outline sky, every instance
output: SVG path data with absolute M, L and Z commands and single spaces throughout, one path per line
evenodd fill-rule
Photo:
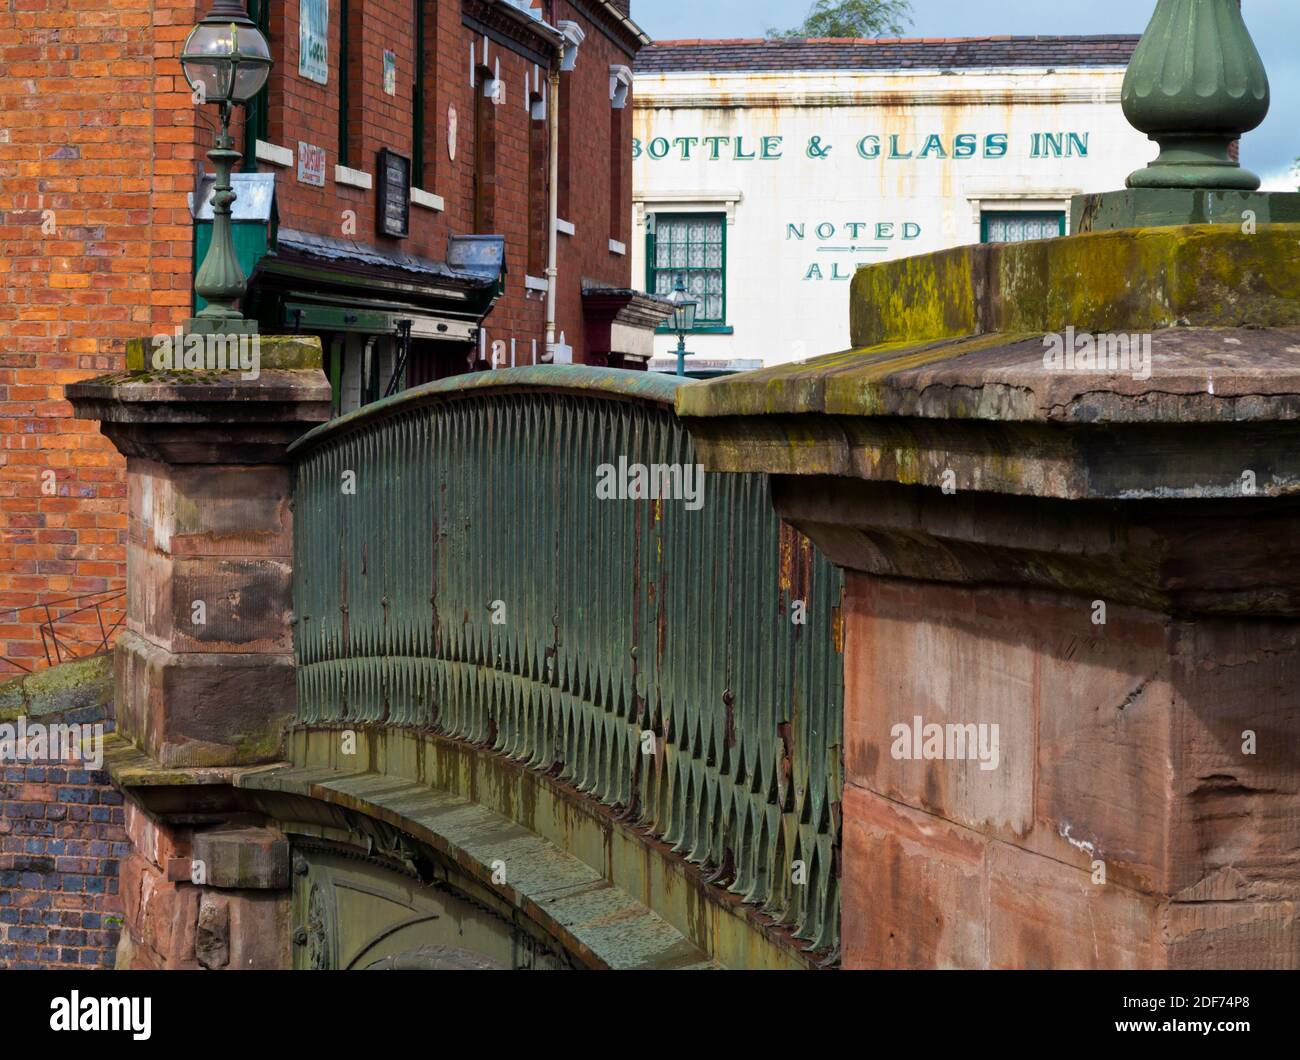
M 913 22 L 906 35 L 918 37 L 1051 34 L 1141 33 L 1155 7 L 1154 0 L 912 0 Z M 1295 188 L 1297 181 L 1285 179 L 1300 151 L 1300 125 L 1294 118 L 1300 103 L 1300 0 L 1244 0 L 1243 13 L 1269 74 L 1272 104 L 1267 121 L 1243 140 L 1242 163 L 1265 178 L 1265 189 Z M 632 16 L 651 37 L 659 39 L 759 37 L 769 28 L 785 29 L 801 23 L 813 0 L 632 0 Z

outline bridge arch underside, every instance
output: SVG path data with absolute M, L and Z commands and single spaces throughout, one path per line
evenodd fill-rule
M 243 808 L 264 815 L 289 837 L 292 854 L 291 946 L 293 967 L 308 969 L 540 969 L 613 968 L 618 969 L 807 968 L 822 960 L 760 910 L 710 883 L 713 872 L 685 860 L 615 809 L 591 799 L 569 784 L 480 746 L 425 731 L 394 727 L 299 726 L 288 736 L 293 768 L 250 771 L 237 779 Z

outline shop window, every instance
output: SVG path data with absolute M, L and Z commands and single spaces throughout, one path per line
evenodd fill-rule
M 667 297 L 672 291 L 679 276 L 683 278 L 687 291 L 699 300 L 694 322 L 697 330 L 725 326 L 726 320 L 725 274 L 725 249 L 726 215 L 703 213 L 679 214 L 658 213 L 647 215 L 647 289 L 656 294 Z
M 1065 213 L 1060 211 L 1033 212 L 1025 211 L 984 211 L 981 215 L 981 241 L 987 243 L 1020 242 L 1064 236 L 1066 232 Z

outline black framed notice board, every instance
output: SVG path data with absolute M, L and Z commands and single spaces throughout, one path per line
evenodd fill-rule
M 409 234 L 411 172 L 411 159 L 383 147 L 378 153 L 378 177 L 377 226 L 380 234 L 396 237 L 405 237 Z

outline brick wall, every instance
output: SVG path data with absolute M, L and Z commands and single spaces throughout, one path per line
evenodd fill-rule
M 442 212 L 412 206 L 409 237 L 399 240 L 375 234 L 375 192 L 335 183 L 333 170 L 339 156 L 338 128 L 340 51 L 336 5 L 331 6 L 329 81 L 323 86 L 299 76 L 298 4 L 272 8 L 271 45 L 275 65 L 271 80 L 268 134 L 273 142 L 296 152 L 300 140 L 325 149 L 328 174 L 323 188 L 297 182 L 296 172 L 262 163 L 259 170 L 277 173 L 277 202 L 283 227 L 372 243 L 383 249 L 443 260 L 449 235 L 474 233 L 475 94 L 482 87 L 470 85 L 471 48 L 477 65 L 484 58 L 482 35 L 462 23 L 462 0 L 425 0 L 425 188 L 444 199 Z M 570 217 L 576 234 L 559 237 L 557 319 L 576 361 L 582 362 L 581 282 L 584 277 L 624 288 L 631 284 L 629 256 L 610 253 L 610 168 L 615 156 L 610 143 L 609 65 L 630 65 L 633 57 L 573 6 L 557 0 L 548 20 L 570 19 L 587 30 L 575 71 L 563 77 L 571 123 Z M 535 87 L 547 81 L 547 68 L 492 39 L 488 41 L 487 66 L 505 82 L 505 101 L 493 109 L 495 172 L 494 232 L 506 236 L 507 290 L 485 322 L 489 341 L 515 339 L 518 361 L 527 364 L 535 338 L 540 353 L 544 347 L 545 301 L 528 291 L 530 226 L 529 144 L 537 125 L 524 104 Z M 374 175 L 378 150 L 383 146 L 410 157 L 413 153 L 414 0 L 350 0 L 349 166 Z M 396 54 L 396 93 L 383 92 L 383 51 Z M 631 165 L 621 166 L 622 204 L 631 209 Z M 630 123 L 621 123 L 622 154 L 630 154 Z M 452 111 L 455 115 L 455 158 L 450 151 Z M 549 46 L 535 40 L 528 46 L 549 55 Z M 530 193 L 546 195 L 534 179 Z M 354 232 L 343 227 L 355 218 Z
M 72 759 L 62 762 L 6 761 L 0 764 L 0 968 L 112 967 L 119 936 L 122 906 L 119 894 L 119 865 L 129 852 L 124 825 L 122 796 L 110 786 L 106 772 L 90 770 L 85 763 Z M 104 656 L 0 684 L 0 724 L 14 725 L 19 714 L 38 724 L 85 724 L 105 721 L 112 670 L 110 658 Z
M 195 109 L 175 56 L 204 6 L 189 0 L 15 0 L 0 10 L 0 475 L 0 675 L 46 663 L 39 628 L 48 602 L 123 588 L 125 507 L 122 462 L 92 423 L 71 419 L 64 384 L 121 367 L 125 339 L 168 330 L 190 315 L 193 227 L 186 200 L 200 158 L 211 144 L 215 108 Z M 374 234 L 375 191 L 338 185 L 339 1 L 331 2 L 330 83 L 321 86 L 298 75 L 298 2 L 272 0 L 268 138 L 297 152 L 299 140 L 324 148 L 328 162 L 324 188 L 298 183 L 296 170 L 258 165 L 275 173 L 281 225 L 442 260 L 449 235 L 473 232 L 474 160 L 470 46 L 482 49 L 482 35 L 462 23 L 465 0 L 426 0 L 426 164 L 424 189 L 444 198 L 442 212 L 411 206 L 411 237 L 399 241 Z M 569 216 L 576 233 L 558 237 L 557 329 L 583 362 L 582 280 L 630 287 L 630 257 L 610 252 L 610 184 L 611 148 L 609 65 L 631 65 L 626 38 L 616 42 L 592 20 L 602 9 L 592 1 L 545 0 L 548 22 L 571 18 L 587 30 L 574 73 L 564 75 L 570 123 Z M 496 173 L 495 229 L 507 238 L 507 289 L 486 321 L 487 337 L 524 364 L 545 348 L 545 297 L 526 288 L 531 238 L 529 200 L 547 192 L 529 180 L 529 142 L 539 140 L 525 104 L 528 92 L 546 78 L 545 68 L 497 41 L 488 41 L 488 63 L 506 83 L 504 103 L 494 109 Z M 360 30 L 353 46 L 351 166 L 373 174 L 379 148 L 413 153 L 414 0 L 348 0 Z M 83 646 L 96 640 L 99 617 L 92 611 L 65 620 L 59 604 L 53 614 Z M 396 93 L 383 92 L 383 51 L 396 54 Z M 622 166 L 623 204 L 631 202 L 631 166 Z M 449 150 L 451 110 L 456 114 L 455 158 Z
M 615 228 L 621 229 L 624 244 L 631 226 L 629 216 L 611 226 L 610 167 L 615 161 L 610 142 L 611 133 L 609 75 L 610 65 L 632 65 L 632 58 L 615 41 L 591 26 L 576 6 L 556 0 L 556 18 L 579 22 L 587 31 L 574 71 L 563 76 L 569 90 L 571 171 L 569 175 L 569 220 L 576 228 L 573 236 L 560 235 L 557 262 L 560 278 L 557 324 L 575 350 L 575 361 L 580 361 L 582 329 L 581 283 L 584 278 L 623 288 L 642 285 L 632 281 L 630 253 L 621 255 L 610 250 L 610 235 Z M 620 150 L 625 160 L 621 168 L 622 204 L 629 214 L 632 192 L 630 153 L 632 91 L 628 91 L 623 122 L 618 123 L 624 143 Z
M 45 602 L 123 587 L 125 514 L 122 462 L 94 423 L 71 419 L 63 384 L 119 367 L 124 340 L 183 317 L 188 309 L 190 234 L 184 193 L 192 184 L 194 121 L 188 95 L 175 90 L 178 71 L 166 61 L 193 22 L 193 4 L 164 0 L 16 0 L 0 9 L 0 655 L 29 668 L 45 664 L 38 626 Z M 78 620 L 94 626 L 97 617 L 89 613 L 68 623 L 73 637 Z M 0 658 L 0 675 L 19 670 Z

